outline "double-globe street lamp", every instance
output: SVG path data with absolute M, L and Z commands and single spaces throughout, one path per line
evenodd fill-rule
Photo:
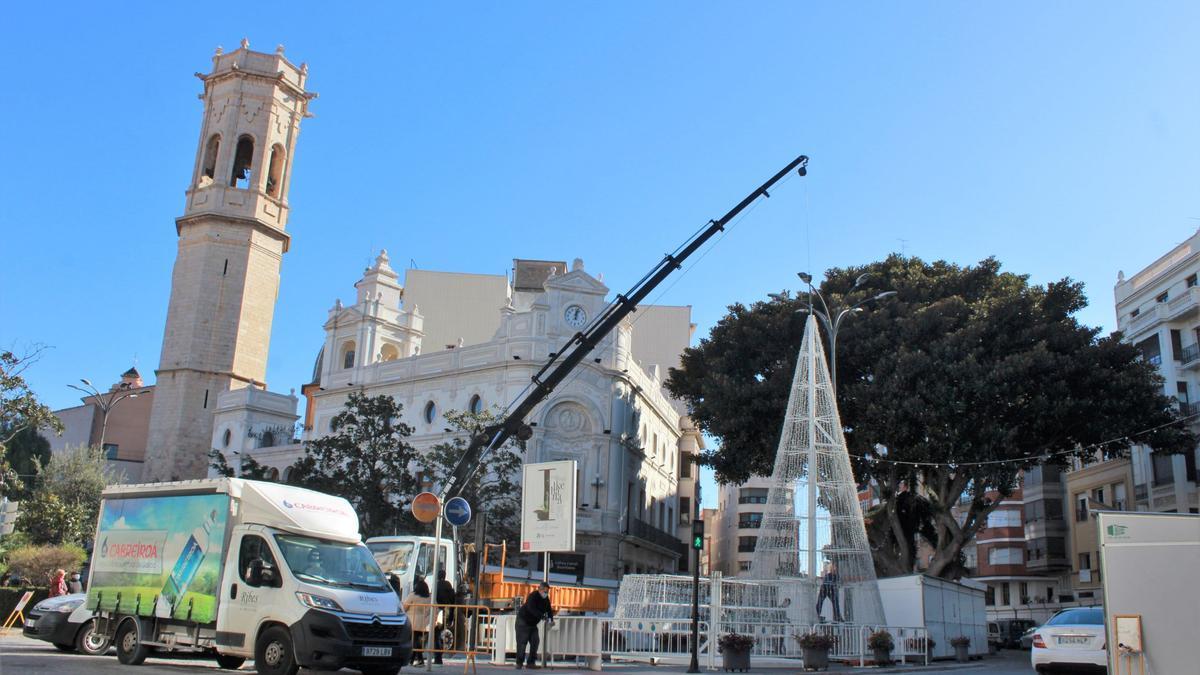
M 109 413 L 121 402 L 127 399 L 134 398 L 148 390 L 137 390 L 128 382 L 122 382 L 105 396 L 86 378 L 80 378 L 85 388 L 70 383 L 66 386 L 82 392 L 91 398 L 95 400 L 102 413 L 102 427 L 99 441 L 99 445 L 103 450 Z
M 839 328 L 844 320 L 855 313 L 861 312 L 865 304 L 887 298 L 898 294 L 895 290 L 884 291 L 863 299 L 852 305 L 843 307 L 834 312 L 820 292 L 812 285 L 813 275 L 799 271 L 798 276 L 809 288 L 808 307 L 796 310 L 797 313 L 811 313 L 821 322 L 829 336 L 830 348 L 830 375 L 833 392 L 836 397 L 837 390 L 837 339 Z M 865 273 L 858 276 L 850 291 L 855 291 L 871 274 Z M 820 300 L 820 307 L 815 306 L 812 299 L 814 295 Z

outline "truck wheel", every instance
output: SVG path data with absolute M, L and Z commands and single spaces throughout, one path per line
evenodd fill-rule
M 138 627 L 135 619 L 125 619 L 119 626 L 114 637 L 119 662 L 125 665 L 141 665 L 149 654 L 149 648 L 141 643 L 138 633 Z
M 245 662 L 247 658 L 231 655 L 223 655 L 217 654 L 216 660 L 219 667 L 223 669 L 234 670 L 238 670 Z
M 261 675 L 295 675 L 299 668 L 296 662 L 293 644 L 289 633 L 285 628 L 278 626 L 272 626 L 263 632 L 257 642 L 255 652 L 255 663 L 256 671 Z
M 83 654 L 90 655 L 101 655 L 105 654 L 110 646 L 110 642 L 107 636 L 100 633 L 95 630 L 95 620 L 89 620 L 80 629 L 77 633 L 74 646 L 76 651 Z

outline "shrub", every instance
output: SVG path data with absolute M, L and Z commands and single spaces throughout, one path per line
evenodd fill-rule
M 894 643 L 892 635 L 887 630 L 880 630 L 872 633 L 869 637 L 867 644 L 870 649 L 880 649 L 890 651 L 894 648 Z
M 718 639 L 718 645 L 720 652 L 724 653 L 725 651 L 736 652 L 746 652 L 750 650 L 755 643 L 755 639 L 751 636 L 731 632 L 723 635 Z
M 833 648 L 836 643 L 836 637 L 822 633 L 811 632 L 802 634 L 796 634 L 795 638 L 803 649 L 823 649 L 827 650 Z
M 962 647 L 969 646 L 971 641 L 969 637 L 961 635 L 950 639 L 950 644 L 955 647 Z
M 13 550 L 8 553 L 9 572 L 18 574 L 36 584 L 48 584 L 52 581 L 54 572 L 58 569 L 63 569 L 69 573 L 80 570 L 87 553 L 81 548 L 74 545 L 63 545 L 61 546 L 27 546 Z

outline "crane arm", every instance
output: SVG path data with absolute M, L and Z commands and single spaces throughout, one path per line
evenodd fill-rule
M 722 230 L 747 207 L 761 196 L 770 197 L 768 190 L 795 168 L 801 176 L 806 175 L 807 156 L 801 155 L 748 195 L 720 219 L 711 221 L 673 253 L 668 254 L 625 294 L 619 295 L 588 327 L 572 336 L 568 341 L 532 378 L 532 387 L 525 396 L 512 407 L 503 419 L 474 436 L 443 488 L 443 499 L 457 495 L 488 452 L 502 445 L 513 436 L 523 441 L 531 437 L 532 431 L 524 420 L 534 408 L 547 398 L 593 349 L 610 333 L 658 286 L 711 238 Z

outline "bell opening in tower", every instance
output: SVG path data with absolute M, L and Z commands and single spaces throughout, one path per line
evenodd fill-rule
M 230 186 L 239 189 L 249 189 L 251 182 L 251 172 L 254 149 L 254 140 L 246 134 L 238 138 L 230 182 Z

